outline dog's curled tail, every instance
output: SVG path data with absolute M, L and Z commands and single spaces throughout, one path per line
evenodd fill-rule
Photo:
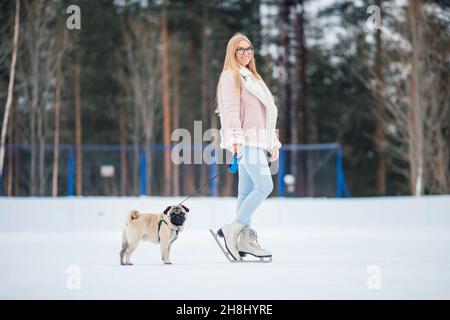
M 139 216 L 139 214 L 137 210 L 136 209 L 132 209 L 129 213 L 127 217 L 126 224 L 127 222 L 127 224 L 133 220 L 138 218 Z

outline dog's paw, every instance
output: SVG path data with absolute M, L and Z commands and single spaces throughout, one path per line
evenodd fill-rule
M 169 261 L 164 261 L 164 264 L 169 265 L 171 265 L 173 263 Z

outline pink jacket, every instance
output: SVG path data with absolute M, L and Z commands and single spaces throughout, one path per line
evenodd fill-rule
M 279 140 L 276 128 L 277 114 L 278 112 L 272 95 L 263 81 L 255 78 L 249 69 L 242 67 L 240 71 L 242 88 L 240 94 L 236 93 L 234 76 L 232 70 L 227 70 L 223 72 L 219 81 L 218 94 L 218 109 L 220 117 L 221 127 L 220 133 L 221 137 L 220 147 L 229 150 L 233 153 L 233 144 L 237 144 L 260 147 L 270 151 L 274 148 L 280 148 L 281 144 Z

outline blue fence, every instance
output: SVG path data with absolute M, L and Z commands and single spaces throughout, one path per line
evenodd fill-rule
M 284 145 L 280 150 L 277 173 L 274 182 L 276 189 L 275 194 L 281 197 L 298 196 L 306 196 L 298 182 L 303 175 L 304 187 L 309 187 L 309 196 L 351 197 L 343 169 L 343 158 L 341 146 L 335 142 L 328 144 L 294 145 Z M 81 149 L 83 157 L 83 180 L 87 180 L 84 184 L 83 195 L 120 195 L 116 186 L 122 182 L 117 176 L 107 183 L 105 179 L 98 178 L 99 167 L 103 163 L 109 163 L 115 168 L 124 168 L 119 162 L 119 153 L 124 152 L 127 157 L 127 172 L 130 183 L 126 188 L 129 192 L 123 195 L 137 194 L 144 195 L 152 194 L 157 195 L 161 193 L 161 182 L 164 177 L 162 158 L 165 150 L 172 147 L 167 147 L 163 145 L 153 145 L 149 147 L 128 145 L 124 146 L 116 145 L 82 145 Z M 0 191 L 3 196 L 7 179 L 9 188 L 19 188 L 19 195 L 27 195 L 30 155 L 31 145 L 7 145 L 3 178 L 0 182 Z M 64 144 L 59 146 L 60 154 L 59 195 L 73 196 L 75 192 L 76 163 L 75 156 L 75 146 Z M 53 145 L 46 145 L 42 147 L 47 155 L 43 177 L 48 181 L 51 176 Z M 215 176 L 222 165 L 215 162 L 215 151 L 213 151 L 211 164 L 193 165 L 203 167 L 211 178 Z M 215 197 L 220 195 L 219 189 L 223 187 L 219 179 L 210 180 L 207 195 Z M 286 186 L 286 175 L 292 176 L 297 182 L 290 186 Z M 199 171 L 191 170 L 184 175 L 194 175 L 193 180 L 199 180 Z M 203 152 L 204 146 L 193 146 L 193 152 Z M 48 183 L 40 195 L 49 195 Z M 233 179 L 232 184 L 237 183 L 236 174 L 227 179 Z M 152 154 L 149 168 L 147 154 Z M 179 164 L 181 169 L 186 168 L 185 164 Z M 14 177 L 15 170 L 21 177 Z M 194 190 L 183 190 L 188 194 Z M 105 187 L 110 183 L 109 190 Z M 20 166 L 16 171 L 14 166 Z

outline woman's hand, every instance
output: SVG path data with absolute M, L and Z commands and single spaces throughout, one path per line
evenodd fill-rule
M 273 148 L 271 152 L 271 156 L 270 161 L 272 162 L 277 160 L 279 156 L 279 149 L 277 148 Z
M 238 159 L 241 158 L 242 155 L 241 150 L 242 146 L 239 144 L 235 144 L 233 145 L 234 147 L 234 154 L 237 154 L 237 157 Z

